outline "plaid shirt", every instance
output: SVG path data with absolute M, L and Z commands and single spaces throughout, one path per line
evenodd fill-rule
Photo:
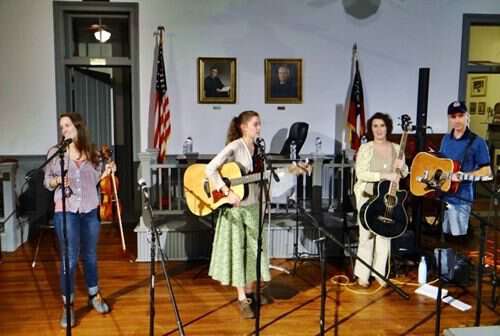
M 87 213 L 98 207 L 99 203 L 99 198 L 98 185 L 102 172 L 102 163 L 95 166 L 89 160 L 78 161 L 70 160 L 67 152 L 64 159 L 64 165 L 69 181 L 69 187 L 66 187 L 66 211 L 76 213 Z M 55 189 L 54 197 L 55 207 L 55 212 L 62 212 L 62 205 L 61 184 L 55 188 L 52 188 L 49 183 L 53 178 L 61 176 L 59 158 L 55 157 L 45 168 L 45 176 L 44 183 L 45 187 L 51 191 Z M 52 148 L 48 153 L 48 157 L 55 153 L 56 148 Z

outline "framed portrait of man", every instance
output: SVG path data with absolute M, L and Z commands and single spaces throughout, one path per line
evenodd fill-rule
M 224 58 L 200 57 L 198 60 L 198 103 L 205 104 L 232 104 L 236 103 L 236 79 L 237 73 L 236 58 Z
M 303 100 L 302 99 L 302 59 L 265 59 L 265 103 L 276 104 L 301 104 Z

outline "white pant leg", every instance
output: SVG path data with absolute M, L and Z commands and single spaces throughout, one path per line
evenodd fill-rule
M 387 262 L 389 258 L 391 243 L 390 239 L 384 238 L 386 237 L 376 236 L 375 241 L 375 248 L 373 266 L 376 271 L 385 276 L 386 276 L 386 272 Z M 375 277 L 379 282 L 383 282 L 379 277 L 375 275 Z
M 359 239 L 357 255 L 360 258 L 368 264 L 372 266 L 373 257 L 374 235 L 369 231 L 363 228 L 363 227 L 358 220 L 359 232 Z M 357 260 L 356 259 L 354 270 L 354 275 L 358 277 L 361 282 L 368 283 L 370 275 L 370 271 L 367 267 Z

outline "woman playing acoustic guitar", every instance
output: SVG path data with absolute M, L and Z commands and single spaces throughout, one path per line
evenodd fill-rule
M 393 128 L 393 124 L 389 115 L 378 112 L 369 119 L 367 123 L 367 138 L 371 141 L 361 145 L 357 153 L 355 169 L 357 181 L 354 187 L 354 191 L 356 198 L 356 204 L 359 214 L 362 206 L 374 193 L 373 187 L 375 182 L 386 180 L 398 182 L 400 178 L 408 176 L 408 168 L 405 163 L 404 158 L 398 161 L 397 156 L 400 146 L 387 140 L 387 136 L 391 134 Z M 385 274 L 390 248 L 390 240 L 374 234 L 363 228 L 358 215 L 359 237 L 358 256 L 366 262 L 372 265 L 380 274 Z M 358 279 L 358 284 L 363 287 L 369 287 L 371 272 L 367 267 L 357 261 L 353 272 Z M 398 176 L 393 170 L 399 167 L 402 176 Z M 385 287 L 383 280 L 376 277 L 377 281 Z
M 228 162 L 235 162 L 240 165 L 243 173 L 247 174 L 262 168 L 262 164 L 255 157 L 256 149 L 254 143 L 260 132 L 261 122 L 258 112 L 253 111 L 244 111 L 238 116 L 233 118 L 230 124 L 227 136 L 226 146 L 208 165 L 205 172 L 213 185 L 228 198 L 233 207 L 221 209 L 216 226 L 209 272 L 210 276 L 222 284 L 236 287 L 240 311 L 243 318 L 251 319 L 255 317 L 251 302 L 255 301 L 253 285 L 256 278 L 257 239 L 259 222 L 258 207 L 258 187 L 254 184 L 249 184 L 247 197 L 242 200 L 226 186 L 218 171 L 219 167 Z M 261 261 L 262 277 L 263 281 L 270 281 L 270 276 L 266 244 L 264 242 Z M 261 295 L 261 304 L 270 303 L 270 298 Z

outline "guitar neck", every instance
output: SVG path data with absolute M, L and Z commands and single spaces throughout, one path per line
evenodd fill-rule
M 239 178 L 231 179 L 230 181 L 231 185 L 238 185 L 245 184 L 254 183 L 259 181 L 261 177 L 261 173 L 256 173 L 244 176 L 243 176 Z M 268 179 L 270 175 L 270 171 L 266 170 L 265 172 L 264 170 L 264 179 Z
M 474 182 L 481 181 L 490 181 L 494 178 L 491 176 L 477 176 L 465 173 L 463 173 L 459 175 L 460 177 L 459 176 L 460 181 L 470 181 Z
M 407 141 L 407 134 L 409 134 L 405 131 L 403 131 L 400 143 L 400 146 L 397 158 L 402 161 L 404 154 Z M 392 182 L 390 188 L 390 193 L 391 195 L 395 195 L 397 190 L 397 184 Z M 396 167 L 395 172 L 395 173 L 399 175 L 401 174 L 401 169 Z

